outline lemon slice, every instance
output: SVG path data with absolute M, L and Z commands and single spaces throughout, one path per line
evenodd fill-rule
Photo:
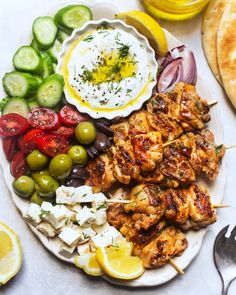
M 87 274 L 94 276 L 100 276 L 104 274 L 96 258 L 96 254 L 95 253 L 91 253 L 89 254 L 88 254 L 80 256 L 79 255 L 75 257 L 75 264 L 78 268 L 82 268 Z
M 16 234 L 8 227 L 4 224 L 5 223 L 0 222 L 0 285 L 8 282 L 19 270 L 21 265 L 22 259 L 22 253 L 20 243 L 18 238 Z
M 96 256 L 98 261 L 102 268 L 105 273 L 114 278 L 128 280 L 134 279 L 140 276 L 144 273 L 144 269 L 142 261 L 139 257 L 131 256 L 132 248 L 132 244 L 122 241 L 114 245 L 106 247 L 101 247 L 96 250 Z
M 148 38 L 151 45 L 154 49 L 156 51 L 157 51 L 160 56 L 164 56 L 167 52 L 168 50 L 168 46 L 165 34 L 163 30 L 159 24 L 150 16 L 144 12 L 133 10 L 135 11 L 131 11 L 117 14 L 116 17 L 117 18 L 122 20 L 128 24 L 134 27 L 142 34 Z

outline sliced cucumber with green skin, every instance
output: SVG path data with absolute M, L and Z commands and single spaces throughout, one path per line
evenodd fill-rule
M 36 94 L 36 92 L 40 83 L 40 81 L 34 76 L 28 73 L 14 71 L 12 72 L 6 73 L 3 78 L 3 86 L 6 92 L 9 96 L 16 97 L 29 97 Z
M 30 111 L 30 110 L 29 106 L 27 102 L 24 98 L 17 97 L 14 97 L 10 98 L 4 107 L 2 111 L 2 115 L 5 115 L 11 113 L 16 113 L 21 115 L 25 117 L 27 117 L 27 116 Z
M 32 28 L 34 36 L 38 43 L 40 48 L 44 49 L 48 49 L 49 48 L 53 45 L 56 38 L 58 29 L 54 21 L 54 19 L 48 16 L 44 16 L 46 17 L 39 17 L 35 20 L 33 24 L 33 28 Z
M 34 77 L 38 82 L 40 85 L 42 83 L 43 79 L 42 77 L 38 75 L 34 75 Z
M 62 45 L 62 43 L 57 40 L 55 40 L 55 42 L 53 46 L 47 51 L 51 58 L 52 58 L 53 62 L 57 63 L 58 61 L 58 54 L 60 53 Z
M 45 52 L 43 53 L 40 54 L 40 55 L 42 59 L 43 63 L 43 71 L 42 75 L 44 79 L 45 78 L 52 74 L 53 72 L 53 65 L 52 58 Z
M 33 73 L 39 73 L 42 71 L 43 67 L 42 61 L 38 53 L 33 47 L 29 46 L 21 46 L 14 55 L 13 58 L 13 63 L 16 70 L 23 71 Z
M 32 47 L 38 52 L 42 51 L 41 50 L 41 48 L 40 48 L 38 43 L 36 39 L 34 38 L 33 38 L 30 45 Z
M 28 99 L 27 102 L 29 106 L 30 110 L 35 109 L 33 108 L 38 108 L 39 106 L 37 102 L 36 98 L 30 98 L 32 99 Z
M 57 64 L 55 63 L 53 63 L 53 72 L 55 73 L 56 72 Z
M 40 106 L 43 107 L 53 108 L 54 107 L 59 103 L 62 97 L 63 91 L 64 81 L 62 76 L 58 74 L 53 74 L 45 79 L 40 85 L 37 91 L 37 101 Z
M 67 32 L 72 32 L 73 29 L 81 27 L 88 21 L 92 19 L 93 16 L 91 10 L 87 7 L 83 5 L 68 5 L 57 12 L 54 18 L 55 21 L 59 28 Z
M 59 30 L 57 36 L 57 40 L 62 43 L 64 42 L 64 40 L 68 38 L 69 36 L 70 38 L 70 34 L 68 34 L 65 32 L 61 30 Z

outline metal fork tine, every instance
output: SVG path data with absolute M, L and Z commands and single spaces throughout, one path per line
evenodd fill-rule
M 214 245 L 214 249 L 215 249 L 217 245 L 222 238 L 222 237 L 226 239 L 225 236 L 225 235 L 227 232 L 230 225 L 225 226 L 221 231 L 220 231 L 215 240 Z
M 236 240 L 235 239 L 236 233 L 236 225 L 231 232 L 230 239 Z

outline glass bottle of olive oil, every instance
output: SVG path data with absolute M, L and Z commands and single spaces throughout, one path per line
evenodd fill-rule
M 176 20 L 176 21 L 188 19 L 193 17 L 199 13 L 206 6 L 209 1 L 210 0 L 142 0 L 142 2 L 144 6 L 150 14 L 159 18 L 170 20 Z

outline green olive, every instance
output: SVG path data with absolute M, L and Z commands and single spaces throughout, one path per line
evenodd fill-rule
M 21 176 L 13 182 L 13 188 L 16 194 L 22 197 L 28 198 L 29 197 L 34 193 L 35 189 L 35 184 L 33 179 L 27 176 Z
M 26 159 L 29 167 L 32 170 L 38 171 L 44 169 L 46 167 L 47 167 L 49 160 L 47 156 L 38 150 L 36 149 L 28 155 Z
M 54 202 L 54 198 L 50 197 L 46 197 L 48 198 L 44 197 L 44 198 L 40 196 L 35 192 L 31 197 L 31 202 L 39 205 L 40 207 L 41 205 L 44 201 L 53 203 Z
M 49 165 L 49 171 L 52 176 L 53 177 L 58 180 L 63 180 L 67 178 L 71 172 L 73 164 L 72 158 L 69 155 L 65 154 L 61 154 L 54 156 Z
M 43 175 L 51 176 L 50 175 L 50 174 L 48 170 L 49 169 L 43 169 L 45 170 L 38 171 L 34 171 L 31 173 L 31 177 L 33 178 L 36 183 L 38 179 L 38 178 Z
M 85 144 L 86 145 L 91 143 L 95 140 L 96 136 L 96 130 L 93 124 L 94 123 L 88 122 L 81 122 L 76 126 L 75 133 L 76 138 L 81 144 Z
M 40 197 L 53 197 L 55 194 L 56 189 L 59 187 L 59 183 L 54 179 L 50 176 L 46 175 L 43 175 L 39 177 L 35 186 L 36 191 Z
M 88 159 L 86 151 L 83 146 L 75 145 L 69 149 L 68 153 L 71 157 L 74 163 L 83 166 L 87 163 L 87 159 Z

